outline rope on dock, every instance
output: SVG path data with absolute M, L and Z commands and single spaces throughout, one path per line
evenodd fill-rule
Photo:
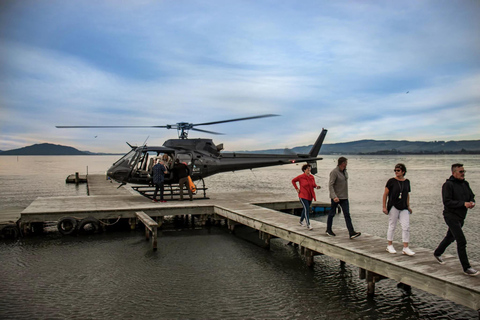
M 117 223 L 118 223 L 121 218 L 121 216 L 118 216 L 117 221 L 115 221 L 115 222 L 111 224 L 104 222 L 100 220 L 99 221 L 100 223 L 107 226 L 111 226 L 116 224 Z

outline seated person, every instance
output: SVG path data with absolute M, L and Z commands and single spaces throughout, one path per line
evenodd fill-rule
M 171 169 L 172 167 L 173 162 L 171 157 L 167 154 L 163 154 L 162 159 L 163 162 L 167 169 Z

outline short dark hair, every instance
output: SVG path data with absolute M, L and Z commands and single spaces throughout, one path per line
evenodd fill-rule
M 302 170 L 304 173 L 309 166 L 311 169 L 311 165 L 309 164 L 305 164 L 302 166 Z
M 347 162 L 348 159 L 344 157 L 340 157 L 339 159 L 338 157 L 338 162 L 337 164 L 338 166 L 346 162 Z
M 463 164 L 459 163 L 454 163 L 456 164 L 452 164 L 451 169 L 452 173 L 454 172 L 456 168 L 463 167 Z
M 403 163 L 399 163 L 395 165 L 396 170 L 397 168 L 403 171 L 404 172 L 404 176 L 405 175 L 407 171 L 406 167 Z

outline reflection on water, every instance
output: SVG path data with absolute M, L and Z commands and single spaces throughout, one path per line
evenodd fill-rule
M 215 227 L 209 230 L 164 231 L 159 239 L 159 250 L 154 253 L 140 230 L 133 232 L 119 232 L 77 237 L 62 237 L 57 234 L 22 239 L 15 242 L 0 242 L 0 319 L 146 319 L 247 319 L 299 319 L 406 319 L 435 318 L 444 319 L 477 318 L 477 312 L 415 289 L 410 296 L 398 288 L 393 280 L 384 280 L 377 284 L 375 299 L 366 299 L 366 283 L 358 278 L 358 270 L 351 265 L 341 266 L 338 260 L 322 256 L 316 257 L 314 268 L 307 268 L 298 251 L 279 239 L 272 240 L 271 250 L 267 251 L 253 244 L 256 234 L 242 227 L 234 237 L 221 227 Z M 434 248 L 446 230 L 441 215 L 440 187 L 448 176 L 451 163 L 463 160 L 473 191 L 480 191 L 480 156 L 464 156 L 460 158 L 448 156 L 362 157 L 353 155 L 349 160 L 351 209 L 355 227 L 360 231 L 386 237 L 387 220 L 381 211 L 381 199 L 385 182 L 392 176 L 395 163 L 402 162 L 406 164 L 412 185 L 412 247 L 419 246 Z M 66 176 L 77 171 L 84 175 L 87 165 L 90 173 L 103 173 L 116 157 L 18 157 L 0 157 L 0 209 L 28 204 L 37 196 L 86 194 L 83 186 L 64 185 Z M 206 179 L 209 190 L 234 192 L 255 189 L 281 194 L 294 194 L 290 179 L 300 173 L 300 165 L 280 167 L 215 175 Z M 319 200 L 328 201 L 327 175 L 335 165 L 335 157 L 326 157 L 319 164 L 318 183 L 323 187 L 318 193 Z M 474 209 L 468 216 L 465 229 L 469 243 L 476 244 L 480 239 L 474 230 L 478 230 L 480 218 Z M 473 260 L 480 260 L 479 248 L 471 245 L 467 248 Z M 342 218 L 336 216 L 334 226 L 345 227 Z M 399 232 L 394 240 L 402 240 Z M 450 254 L 455 254 L 455 248 L 450 248 Z M 315 217 L 322 222 L 326 217 Z

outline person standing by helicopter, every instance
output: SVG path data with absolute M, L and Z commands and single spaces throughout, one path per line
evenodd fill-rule
M 166 202 L 164 199 L 164 179 L 166 172 L 167 174 L 167 170 L 165 167 L 162 163 L 160 159 L 157 159 L 156 163 L 153 167 L 152 172 L 152 180 L 155 186 L 155 189 L 153 197 L 153 202 L 157 202 L 156 198 L 157 196 L 158 191 L 160 190 L 160 202 Z
M 174 165 L 173 170 L 174 175 L 179 179 L 180 197 L 182 201 L 183 199 L 183 193 L 184 185 L 185 185 L 188 191 L 189 197 L 191 202 L 193 199 L 193 194 L 188 182 L 188 178 L 190 174 L 190 170 L 186 164 L 180 162 L 177 158 Z
M 315 180 L 311 172 L 311 165 L 306 164 L 302 166 L 302 170 L 304 173 L 292 179 L 292 183 L 297 192 L 299 196 L 300 201 L 302 204 L 303 208 L 300 220 L 300 225 L 304 226 L 303 220 L 305 220 L 306 225 L 309 230 L 313 229 L 310 224 L 309 215 L 310 207 L 312 200 L 316 201 L 316 197 L 314 189 L 320 189 L 320 186 L 316 186 Z M 300 188 L 298 188 L 297 181 L 300 185 Z

